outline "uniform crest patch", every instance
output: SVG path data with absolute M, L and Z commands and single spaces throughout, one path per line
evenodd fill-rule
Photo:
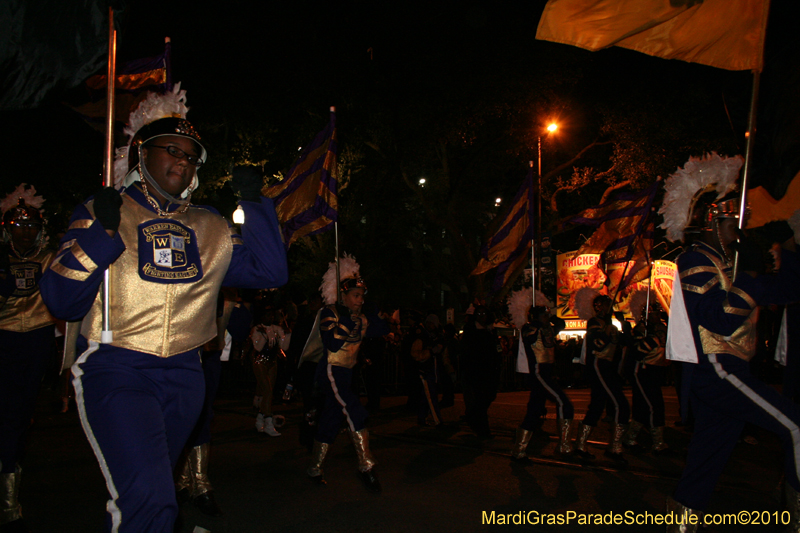
M 142 223 L 139 227 L 139 274 L 142 279 L 159 283 L 190 283 L 201 279 L 203 274 L 196 237 L 193 230 L 176 221 L 167 219 L 161 219 Z
M 15 280 L 15 287 L 14 296 L 19 297 L 24 297 L 33 294 L 37 289 L 37 285 L 36 281 L 37 275 L 41 275 L 42 271 L 41 264 L 36 262 L 22 262 L 18 263 L 12 263 L 10 267 L 11 272 Z

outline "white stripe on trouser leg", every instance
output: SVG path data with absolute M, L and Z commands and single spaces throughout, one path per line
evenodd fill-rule
M 112 524 L 111 533 L 117 533 L 121 523 L 122 518 L 120 510 L 116 503 L 119 496 L 107 464 L 89 423 L 84 404 L 84 393 L 81 378 L 84 374 L 79 365 L 84 363 L 90 355 L 99 349 L 99 344 L 95 341 L 90 341 L 88 348 L 71 367 L 74 378 L 73 383 L 79 415 L 83 429 L 98 460 L 102 472 L 111 498 L 107 503 L 107 510 L 111 516 L 112 520 Z
M 634 374 L 635 380 L 638 388 L 641 394 L 648 406 L 650 415 L 649 414 L 650 428 L 655 428 L 654 419 L 654 410 L 653 406 L 642 385 L 639 379 L 639 371 L 641 367 L 641 362 L 637 362 L 635 367 Z
M 599 359 L 595 358 L 594 363 L 594 368 L 598 378 L 609 396 L 614 404 L 615 408 L 615 424 L 619 424 L 619 405 L 615 396 L 611 391 L 609 387 L 603 378 L 598 365 L 598 360 Z
M 355 432 L 356 430 L 353 422 L 351 418 L 347 409 L 347 405 L 340 395 L 338 389 L 336 382 L 332 374 L 332 365 L 328 363 L 327 368 L 327 373 L 331 386 L 332 390 L 337 401 L 342 407 L 342 411 L 346 418 L 349 427 L 351 431 Z
M 788 417 L 781 411 L 745 384 L 736 376 L 728 373 L 718 361 L 715 354 L 708 354 L 709 361 L 711 362 L 718 376 L 732 384 L 737 389 L 753 402 L 760 407 L 788 430 L 792 440 L 795 470 L 795 477 L 800 477 L 800 428 Z
M 560 396 L 556 392 L 556 391 L 549 386 L 540 373 L 539 363 L 535 363 L 535 374 L 538 380 L 542 385 L 550 394 L 553 398 L 558 407 L 558 418 L 564 420 L 563 409 L 564 404 Z
M 431 397 L 430 391 L 428 386 L 428 382 L 423 378 L 425 377 L 420 376 L 430 411 L 435 424 L 436 426 L 440 423 L 435 411 Z

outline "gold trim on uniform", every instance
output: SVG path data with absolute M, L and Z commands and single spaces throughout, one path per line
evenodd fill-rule
M 758 314 L 758 309 L 755 309 L 740 327 L 730 336 L 724 336 L 716 334 L 706 329 L 702 326 L 698 326 L 699 333 L 702 347 L 705 354 L 713 354 L 724 353 L 731 354 L 744 360 L 749 361 L 754 357 L 756 350 L 756 330 L 755 326 Z
M 90 272 L 83 272 L 72 269 L 69 268 L 60 263 L 60 258 L 55 260 L 51 266 L 51 270 L 63 277 L 73 280 L 78 281 L 84 281 L 90 276 Z
M 67 230 L 80 229 L 87 229 L 93 224 L 94 220 L 92 219 L 81 219 L 72 222 Z
M 347 368 L 352 368 L 356 365 L 358 352 L 362 339 L 362 335 L 366 330 L 368 326 L 368 321 L 363 314 L 353 318 L 356 323 L 356 327 L 351 331 L 348 330 L 348 334 L 342 347 L 335 352 L 331 351 L 328 352 L 328 363 L 332 365 Z M 338 317 L 335 306 L 328 306 L 334 313 Z M 336 333 L 335 337 L 341 341 L 341 337 Z M 334 326 L 339 322 L 337 321 Z
M 616 352 L 618 341 L 618 329 L 612 323 L 606 324 L 604 319 L 594 317 L 590 322 L 594 321 L 594 323 L 587 328 L 587 332 L 594 329 L 600 330 L 608 336 L 611 340 L 602 350 L 598 351 L 590 346 L 589 349 L 591 349 L 596 357 L 603 360 L 612 361 Z
M 731 287 L 728 292 L 732 293 L 744 300 L 751 309 L 756 308 L 757 304 L 754 299 L 738 287 Z
M 202 208 L 192 207 L 184 213 L 170 215 L 171 219 L 193 230 L 198 240 L 198 250 L 203 272 L 202 279 L 185 283 L 161 283 L 141 279 L 139 263 L 139 225 L 157 218 L 155 214 L 123 193 L 119 234 L 127 248 L 109 268 L 110 286 L 110 318 L 113 335 L 113 346 L 151 354 L 160 357 L 167 357 L 188 351 L 201 346 L 217 336 L 216 312 L 219 289 L 229 266 L 233 249 L 228 225 L 222 217 Z M 98 294 L 92 308 L 83 321 L 82 333 L 87 339 L 99 341 L 102 327 L 102 295 Z
M 71 248 L 71 252 L 73 256 L 90 274 L 97 269 L 97 265 L 88 255 L 76 241 Z
M 727 305 L 723 307 L 723 311 L 728 314 L 731 314 L 743 316 L 749 316 L 752 310 L 734 307 Z
M 708 330 L 701 326 L 697 326 L 704 354 L 721 353 L 730 354 L 749 362 L 754 356 L 756 349 L 756 331 L 755 326 L 758 316 L 758 309 L 754 300 L 740 288 L 734 287 L 728 274 L 729 267 L 707 250 L 698 248 L 697 251 L 707 257 L 717 269 L 717 275 L 715 279 L 719 280 L 722 290 L 742 298 L 751 307 L 751 311 L 731 306 L 726 299 L 723 309 L 725 313 L 748 317 L 731 336 L 719 335 Z
M 42 298 L 37 283 L 33 292 L 25 296 L 10 295 L 0 309 L 0 329 L 15 332 L 27 332 L 53 324 L 55 320 L 46 307 Z M 43 274 L 53 263 L 55 252 L 50 250 L 42 250 L 34 257 L 21 260 L 15 257 L 10 258 L 11 265 L 22 263 L 40 263 Z
M 683 271 L 679 275 L 681 279 L 699 273 L 707 272 L 716 275 L 717 271 L 716 267 L 708 266 L 696 266 L 687 269 Z

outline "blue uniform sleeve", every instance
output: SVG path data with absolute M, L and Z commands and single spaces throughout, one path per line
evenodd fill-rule
M 83 203 L 75 209 L 67 232 L 62 239 L 59 251 L 49 269 L 45 271 L 40 283 L 40 289 L 42 297 L 52 315 L 63 320 L 71 321 L 83 318 L 90 309 L 94 301 L 105 271 L 126 249 L 119 233 L 110 238 L 102 226 L 92 215 Z
M 222 286 L 261 289 L 283 286 L 288 280 L 288 272 L 285 246 L 282 240 L 278 219 L 271 199 L 262 197 L 259 202 L 241 201 L 240 203 L 245 213 L 245 223 L 241 226 L 242 237 L 232 231 L 233 249 L 232 258 Z
M 750 315 L 755 307 L 763 303 L 765 291 L 763 286 L 768 281 L 764 275 L 753 279 L 749 274 L 741 273 L 737 276 L 729 291 L 725 291 L 720 284 L 719 270 L 708 256 L 693 250 L 678 257 L 678 266 L 685 305 L 693 326 L 701 325 L 706 329 L 719 335 L 732 335 Z
M 350 334 L 358 325 L 349 317 L 341 316 L 331 307 L 326 307 L 321 311 L 319 327 L 323 345 L 330 352 L 335 352 L 341 349 Z

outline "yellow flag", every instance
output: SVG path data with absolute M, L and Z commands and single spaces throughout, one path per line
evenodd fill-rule
M 676 59 L 731 70 L 761 70 L 763 63 L 763 45 L 770 0 L 548 0 L 538 26 L 536 38 L 575 46 L 595 51 L 614 45 L 667 59 Z
M 748 191 L 747 198 L 750 215 L 747 221 L 747 228 L 759 227 L 773 221 L 788 220 L 796 210 L 800 209 L 800 176 L 799 172 L 790 183 L 781 200 L 775 200 L 768 191 L 761 186 Z

